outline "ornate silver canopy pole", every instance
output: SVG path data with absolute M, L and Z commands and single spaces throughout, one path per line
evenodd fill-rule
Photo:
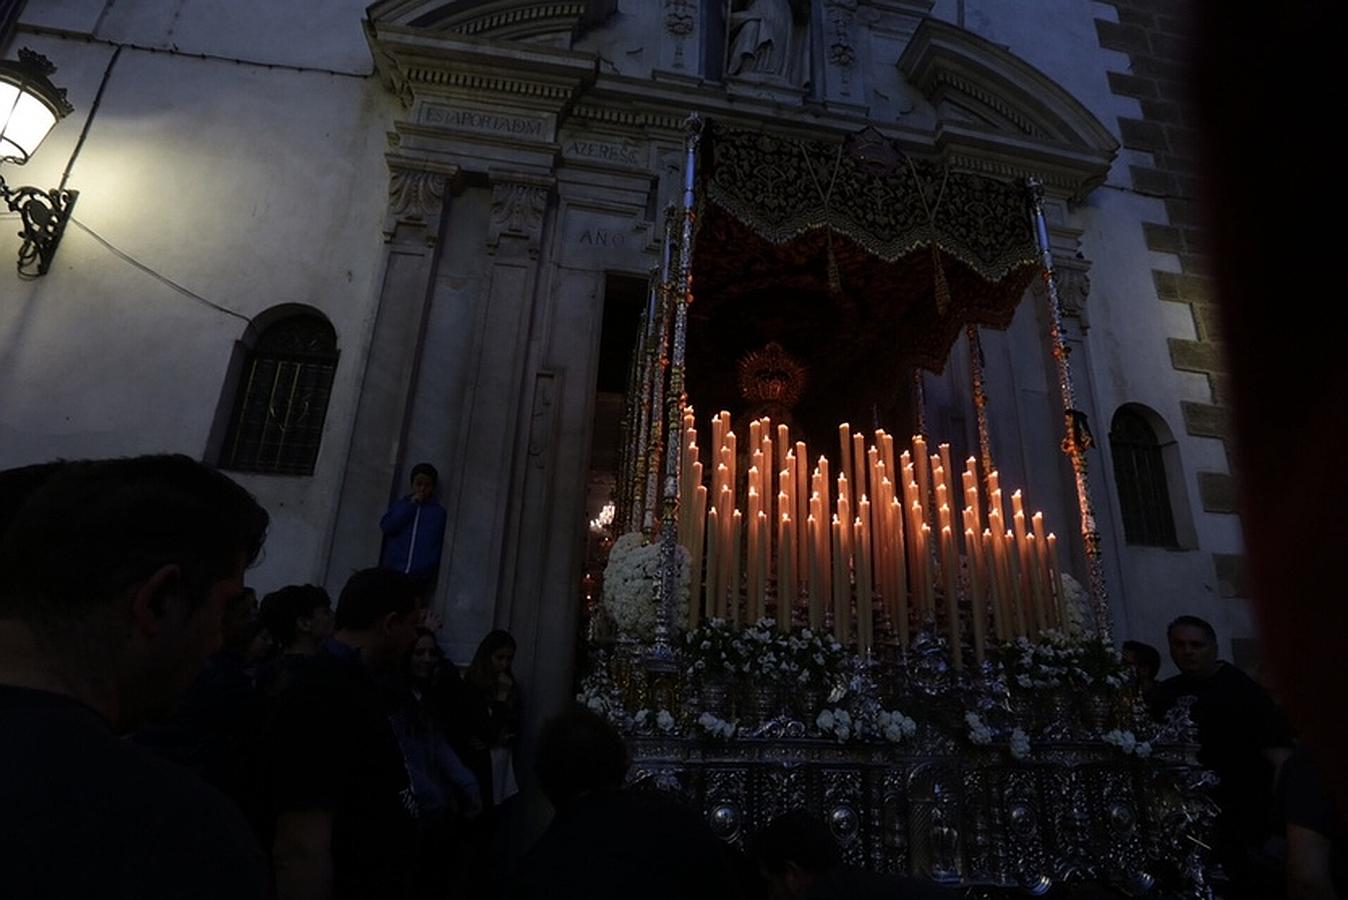
M 970 359 L 970 372 L 973 402 L 974 403 L 979 447 L 979 462 L 982 468 L 982 477 L 984 481 L 994 468 L 986 406 L 987 398 L 984 387 L 984 377 L 981 339 L 976 325 L 971 324 L 966 327 L 966 334 Z
M 703 126 L 701 118 L 694 112 L 686 122 L 683 215 L 679 245 L 677 281 L 671 283 L 670 297 L 674 311 L 672 350 L 669 361 L 669 390 L 666 404 L 667 416 L 664 487 L 660 556 L 660 577 L 656 612 L 655 639 L 649 659 L 649 667 L 654 670 L 671 670 L 675 665 L 670 635 L 678 589 L 680 564 L 677 538 L 678 485 L 681 465 L 680 440 L 680 425 L 686 403 L 684 376 L 687 330 L 687 309 L 693 298 L 693 243 L 696 208 L 697 157 Z
M 665 387 L 670 365 L 669 350 L 671 324 L 676 294 L 671 278 L 671 263 L 674 239 L 673 228 L 674 207 L 670 205 L 666 212 L 665 232 L 658 283 L 655 287 L 656 331 L 652 342 L 651 387 L 648 402 L 643 404 L 643 416 L 648 419 L 649 434 L 642 432 L 646 450 L 640 458 L 648 461 L 644 491 L 644 506 L 641 524 L 641 530 L 652 537 L 656 535 L 657 507 L 660 496 L 660 476 L 663 460 L 662 451 L 677 453 L 679 447 L 673 442 L 674 434 L 670 434 L 670 447 L 664 447 L 665 405 L 666 400 Z M 672 422 L 671 429 L 678 432 L 678 422 Z
M 623 456 L 619 463 L 620 483 L 623 487 L 620 497 L 619 531 L 629 532 L 640 528 L 644 507 L 644 489 L 646 477 L 645 454 L 649 425 L 650 379 L 654 354 L 654 337 L 659 301 L 659 267 L 652 267 L 649 274 L 647 301 L 642 312 L 632 363 L 633 374 L 629 375 L 628 392 L 624 405 L 623 436 Z
M 1061 447 L 1070 461 L 1074 472 L 1082 535 L 1087 557 L 1089 585 L 1094 607 L 1097 633 L 1105 640 L 1112 640 L 1109 604 L 1101 558 L 1101 541 L 1093 511 L 1087 474 L 1086 451 L 1094 444 L 1084 414 L 1076 408 L 1075 396 L 1063 333 L 1061 308 L 1047 226 L 1043 208 L 1043 183 L 1032 177 L 1026 181 L 1037 244 L 1041 255 L 1041 267 L 1049 313 L 1050 335 L 1064 412 L 1065 434 Z

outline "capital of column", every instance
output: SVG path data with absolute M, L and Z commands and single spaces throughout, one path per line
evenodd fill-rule
M 551 177 L 528 173 L 494 171 L 489 174 L 492 186 L 492 203 L 486 245 L 489 254 L 495 255 L 504 247 L 522 248 L 530 257 L 536 257 L 541 241 L 544 216 L 555 182 Z
M 458 166 L 398 156 L 388 155 L 387 160 L 390 172 L 387 209 L 383 231 L 386 241 L 392 241 L 400 226 L 421 229 L 427 246 L 434 246 L 438 237 L 440 219 L 451 184 L 459 174 Z

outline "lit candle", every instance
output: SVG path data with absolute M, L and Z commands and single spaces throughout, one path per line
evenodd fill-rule
M 987 563 L 988 576 L 986 582 L 990 595 L 994 624 L 994 629 L 997 639 L 1001 641 L 1008 640 L 1009 632 L 1003 609 L 1003 600 L 1001 596 L 1001 586 L 1000 577 L 997 572 L 995 549 L 993 545 L 993 536 L 990 529 L 985 529 L 982 536 L 982 546 L 983 556 Z
M 781 539 L 779 543 L 779 576 L 777 584 L 777 621 L 779 631 L 785 632 L 790 630 L 792 614 L 796 592 L 796 580 L 794 560 L 795 544 L 793 522 L 789 514 L 783 513 L 781 517 Z
M 983 663 L 985 658 L 985 600 L 981 588 L 982 583 L 976 566 L 970 564 L 969 569 L 969 589 L 975 660 L 980 667 Z M 972 528 L 966 528 L 966 547 L 973 549 L 979 544 Z
M 821 585 L 821 561 L 818 549 L 819 520 L 813 512 L 807 518 L 807 536 L 810 546 L 810 550 L 807 556 L 809 569 L 808 574 L 808 621 L 810 629 L 817 631 L 822 626 L 823 616 Z
M 758 558 L 753 562 L 758 568 L 759 585 L 754 605 L 753 616 L 754 622 L 767 618 L 766 599 L 766 586 L 770 576 L 769 561 L 771 550 L 771 523 L 766 513 L 760 510 L 758 514 L 758 529 L 760 533 L 760 539 L 758 545 Z
M 893 436 L 886 433 L 883 437 L 881 444 L 882 455 L 888 471 L 892 477 L 898 474 L 899 470 L 896 466 L 896 459 L 894 455 L 894 445 Z
M 1044 599 L 1044 577 L 1043 573 L 1044 565 L 1044 558 L 1034 534 L 1028 534 L 1026 538 L 1026 559 L 1029 566 L 1029 575 L 1027 580 L 1030 584 L 1036 623 L 1041 633 L 1050 626 L 1047 620 L 1047 611 Z
M 719 573 L 718 560 L 721 544 L 719 538 L 719 512 L 714 506 L 707 511 L 706 531 L 708 535 L 706 569 L 707 596 L 710 613 L 713 617 L 726 618 L 726 613 L 719 590 L 718 577 Z
M 718 566 L 717 581 L 718 589 L 723 596 L 729 583 L 729 571 L 731 564 L 731 525 L 734 506 L 730 486 L 722 483 L 721 490 L 721 500 L 719 504 L 719 528 L 716 539 L 721 543 L 718 554 Z
M 843 557 L 839 560 L 845 571 L 852 566 L 854 551 L 851 530 L 848 526 L 852 521 L 851 506 L 847 492 L 847 485 L 843 476 L 839 476 L 839 495 L 837 503 L 837 514 L 839 519 L 844 525 L 841 531 Z
M 850 593 L 846 565 L 843 559 L 841 531 L 842 527 L 836 514 L 831 521 L 832 538 L 834 611 L 833 628 L 835 637 L 845 645 L 850 637 Z
M 943 568 L 943 586 L 946 597 L 948 634 L 953 665 L 957 669 L 963 669 L 963 659 L 957 585 L 957 577 L 953 560 L 955 555 L 952 530 L 948 524 L 943 524 L 941 533 L 942 555 L 946 562 Z
M 1062 574 L 1059 565 L 1057 551 L 1057 540 L 1055 534 L 1049 533 L 1046 540 L 1054 590 L 1060 623 L 1065 626 L 1069 618 L 1067 611 L 1067 598 L 1064 591 Z
M 730 530 L 731 562 L 729 568 L 730 573 L 728 585 L 729 589 L 728 607 L 731 612 L 729 619 L 735 623 L 739 622 L 741 555 L 742 514 L 736 508 L 733 512 Z
M 1037 601 L 1042 608 L 1042 618 L 1047 627 L 1056 627 L 1054 605 L 1051 595 L 1051 578 L 1047 555 L 1048 550 L 1045 525 L 1042 512 L 1035 512 L 1030 520 L 1032 533 L 1035 539 Z
M 761 497 L 756 487 L 751 486 L 748 491 L 748 518 L 745 557 L 748 563 L 746 574 L 746 595 L 751 609 L 757 608 L 757 599 L 762 588 L 756 563 L 759 543 L 762 539 L 759 526 L 759 515 L 761 508 Z M 751 483 L 756 483 L 758 473 L 752 466 L 748 472 Z
M 954 472 L 951 462 L 950 445 L 947 443 L 942 443 L 938 445 L 938 451 L 941 467 L 945 477 L 953 478 Z M 945 482 L 943 476 L 943 481 L 949 489 L 949 482 Z
M 935 611 L 934 582 L 931 567 L 931 553 L 930 549 L 931 537 L 931 528 L 925 521 L 921 521 L 919 532 L 921 536 L 920 549 L 924 613 L 929 617 L 934 617 Z M 919 508 L 919 517 L 921 512 Z
M 857 549 L 857 601 L 858 623 L 858 653 L 864 657 L 869 654 L 873 646 L 873 637 L 872 582 L 870 568 L 870 560 L 868 530 L 863 518 L 859 516 L 854 521 Z
M 1008 530 L 1004 536 L 1006 548 L 1005 554 L 1009 583 L 1013 592 L 1013 611 L 1019 636 L 1028 636 L 1032 630 L 1033 624 L 1025 604 L 1025 594 L 1023 590 L 1023 581 L 1022 558 L 1012 531 Z
M 724 445 L 724 434 L 729 415 L 726 411 L 722 411 L 712 418 L 712 440 L 711 447 L 713 451 L 719 453 L 719 449 Z
M 1039 623 L 1034 601 L 1033 579 L 1034 567 L 1027 539 L 1027 529 L 1023 510 L 1016 509 L 1012 520 L 1015 544 L 1017 551 L 1016 556 L 1019 566 L 1019 577 L 1017 583 L 1020 595 L 1020 604 L 1024 609 L 1024 613 L 1027 624 L 1033 626 L 1036 634 L 1042 627 Z M 1013 508 L 1019 505 L 1019 491 L 1013 494 Z
M 808 565 L 809 541 L 808 532 L 804 525 L 809 514 L 808 465 L 807 447 L 803 441 L 796 441 L 790 467 L 794 475 L 793 496 L 795 507 L 792 520 L 797 523 L 796 568 L 798 576 L 806 573 Z
M 895 569 L 894 576 L 895 601 L 893 606 L 896 610 L 896 624 L 901 647 L 906 651 L 909 644 L 910 631 L 909 614 L 909 596 L 904 549 L 906 544 L 903 524 L 904 508 L 898 497 L 890 500 L 890 511 L 892 534 L 895 540 L 893 557 Z
M 839 477 L 846 476 L 846 483 L 854 482 L 855 474 L 852 468 L 850 425 L 843 422 L 839 427 L 840 453 L 840 468 Z M 840 480 L 840 484 L 845 483 Z
M 860 585 L 865 584 L 864 601 L 869 609 L 873 589 L 873 573 L 871 567 L 873 555 L 871 543 L 870 503 L 863 494 L 857 505 L 858 513 L 856 518 L 862 525 L 861 529 L 854 528 L 856 546 L 855 550 L 858 588 L 858 604 L 862 602 Z
M 699 483 L 694 490 L 694 499 L 692 512 L 694 525 L 690 562 L 690 628 L 694 628 L 701 611 L 703 588 L 703 573 L 702 566 L 705 544 L 705 532 L 707 509 L 707 488 Z M 715 615 L 714 611 L 709 611 L 709 615 Z
M 864 436 L 860 434 L 852 434 L 852 462 L 854 479 L 851 483 L 854 494 L 858 497 L 873 490 L 873 486 L 868 489 L 867 476 L 866 453 L 864 443 Z
M 908 531 L 912 535 L 910 576 L 914 595 L 914 603 L 921 627 L 924 618 L 929 613 L 926 580 L 929 569 L 929 559 L 925 545 L 926 533 L 923 528 L 925 523 L 920 504 L 915 500 L 908 509 L 909 520 Z
M 737 490 L 738 485 L 737 476 L 738 457 L 737 448 L 737 437 L 733 431 L 728 431 L 726 435 L 726 460 L 728 472 L 728 483 L 732 490 L 732 496 Z
M 929 507 L 929 500 L 931 488 L 931 480 L 930 461 L 928 457 L 925 440 L 919 435 L 913 437 L 913 461 L 916 472 L 916 482 L 918 489 L 918 500 L 922 503 L 924 514 Z

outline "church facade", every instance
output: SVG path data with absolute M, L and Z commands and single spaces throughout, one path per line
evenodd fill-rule
M 74 107 L 26 167 L 4 166 L 9 182 L 78 189 L 72 220 L 48 275 L 0 284 L 0 464 L 157 451 L 181 452 L 230 469 L 271 511 L 274 528 L 252 582 L 263 592 L 297 580 L 339 588 L 351 571 L 377 561 L 380 516 L 420 461 L 436 465 L 448 518 L 435 606 L 459 662 L 492 626 L 512 630 L 537 715 L 568 695 L 590 532 L 611 488 L 627 357 L 670 205 L 680 202 L 687 117 L 785 138 L 838 143 L 872 126 L 914 158 L 1005 180 L 1042 179 L 1077 397 L 1096 434 L 1089 460 L 1115 635 L 1163 646 L 1165 622 L 1183 612 L 1213 620 L 1228 656 L 1249 662 L 1254 628 L 1242 594 L 1240 525 L 1231 497 L 1222 369 L 1193 207 L 1191 135 L 1175 93 L 1182 76 L 1181 25 L 1142 1 L 1047 0 L 1032 5 L 946 0 L 389 0 L 301 3 L 67 0 L 16 7 L 4 56 L 28 46 L 51 59 Z M 1045 305 L 1032 287 L 1006 328 L 980 330 L 991 442 L 1005 482 L 1024 487 L 1063 539 L 1063 568 L 1086 581 L 1071 470 L 1060 451 L 1062 421 Z M 976 442 L 968 342 L 956 340 L 943 367 L 921 373 L 921 419 L 929 435 L 967 453 Z M 14 228 L 0 228 L 0 259 L 18 255 Z

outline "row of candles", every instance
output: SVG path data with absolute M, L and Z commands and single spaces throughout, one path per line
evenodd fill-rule
M 989 633 L 1002 641 L 1061 625 L 1063 592 L 1054 534 L 1046 533 L 1042 513 L 1027 516 L 1019 489 L 1010 495 L 1011 515 L 1008 524 L 998 471 L 989 471 L 983 485 L 975 459 L 969 457 L 959 477 L 962 498 L 956 495 L 949 444 L 939 444 L 933 454 L 921 435 L 896 457 L 893 436 L 877 429 L 870 444 L 846 423 L 839 426 L 839 464 L 836 471 L 822 454 L 811 469 L 805 441 L 792 442 L 788 426 L 761 419 L 751 422 L 744 454 L 726 411 L 711 418 L 711 454 L 704 464 L 692 407 L 688 407 L 682 421 L 678 538 L 691 557 L 690 625 L 707 615 L 737 622 L 766 618 L 771 598 L 779 629 L 792 628 L 792 613 L 799 605 L 810 628 L 823 628 L 830 609 L 833 634 L 867 654 L 875 647 L 876 608 L 884 608 L 900 645 L 907 646 L 912 624 L 935 619 L 942 604 L 954 665 L 963 667 L 961 587 L 969 599 L 967 615 L 976 662 L 983 662 Z

